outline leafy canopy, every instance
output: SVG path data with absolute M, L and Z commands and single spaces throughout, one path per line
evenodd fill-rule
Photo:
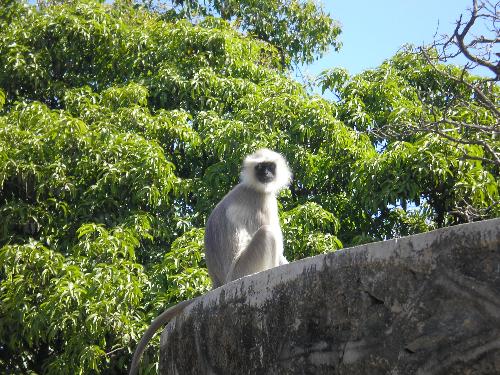
M 185 20 L 165 20 L 163 15 L 122 4 L 109 5 L 83 1 L 38 8 L 13 1 L 2 8 L 0 16 L 0 97 L 3 108 L 0 118 L 0 257 L 1 261 L 0 306 L 0 366 L 10 372 L 34 371 L 44 373 L 122 372 L 129 362 L 131 352 L 152 318 L 169 305 L 207 291 L 211 285 L 204 265 L 202 239 L 205 219 L 218 200 L 237 182 L 239 166 L 244 155 L 259 146 L 269 146 L 293 156 L 294 149 L 285 148 L 294 139 L 312 138 L 302 124 L 305 118 L 312 123 L 315 111 L 321 111 L 333 127 L 341 127 L 328 112 L 328 103 L 312 102 L 303 88 L 282 74 L 281 56 L 273 45 L 239 34 L 226 21 L 208 17 L 196 26 Z M 296 257 L 334 250 L 341 246 L 333 215 L 317 204 L 308 208 L 289 192 L 283 203 L 289 221 L 298 222 L 294 208 L 321 214 L 314 223 L 302 223 L 301 236 L 289 232 L 289 256 Z M 151 348 L 144 361 L 144 371 L 154 371 L 156 348 Z M 300 248 L 308 241 L 307 254 Z M 318 242 L 307 240 L 312 235 Z
M 339 24 L 326 13 L 320 2 L 312 0 L 189 0 L 169 0 L 170 5 L 164 13 L 165 17 L 172 19 L 183 17 L 193 20 L 213 16 L 219 16 L 223 19 L 231 22 L 232 26 L 252 37 L 269 43 L 277 49 L 280 55 L 282 67 L 286 67 L 293 63 L 309 63 L 318 58 L 332 46 L 337 50 L 342 46 L 337 39 L 341 31 Z M 160 2 L 160 6 L 153 1 L 143 0 L 142 3 L 153 9 L 160 10 L 165 9 L 165 3 Z

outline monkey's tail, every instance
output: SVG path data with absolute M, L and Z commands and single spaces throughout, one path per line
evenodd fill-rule
M 169 321 L 174 317 L 181 313 L 187 306 L 194 302 L 196 298 L 189 300 L 183 301 L 174 306 L 170 307 L 153 320 L 153 321 L 149 327 L 143 335 L 135 350 L 130 368 L 129 375 L 136 375 L 138 372 L 139 363 L 143 353 L 147 345 L 158 329 Z

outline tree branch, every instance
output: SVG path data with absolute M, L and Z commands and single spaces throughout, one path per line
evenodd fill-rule
M 471 53 L 468 47 L 465 43 L 465 38 L 478 18 L 485 15 L 478 15 L 478 9 L 484 7 L 484 5 L 478 6 L 477 0 L 473 0 L 473 6 L 471 16 L 469 20 L 465 24 L 464 29 L 460 33 L 460 28 L 464 25 L 462 22 L 462 14 L 457 22 L 457 25 L 454 31 L 453 36 L 455 38 L 457 46 L 466 58 L 474 62 L 491 70 L 495 75 L 498 79 L 500 76 L 500 63 L 494 64 L 491 62 L 481 58 L 478 56 Z

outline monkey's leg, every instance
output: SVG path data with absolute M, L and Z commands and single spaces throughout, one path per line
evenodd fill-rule
M 278 244 L 279 239 L 276 237 L 275 230 L 272 226 L 263 224 L 255 234 L 245 250 L 242 251 L 234 261 L 228 274 L 226 281 L 226 283 L 230 281 L 235 280 L 244 276 L 258 272 L 277 266 L 279 261 L 279 254 L 277 254 Z

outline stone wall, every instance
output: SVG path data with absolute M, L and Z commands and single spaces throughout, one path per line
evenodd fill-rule
M 306 259 L 243 278 L 208 293 L 168 325 L 161 336 L 160 374 L 378 374 L 500 374 L 500 219 L 457 226 L 399 239 L 369 244 Z

